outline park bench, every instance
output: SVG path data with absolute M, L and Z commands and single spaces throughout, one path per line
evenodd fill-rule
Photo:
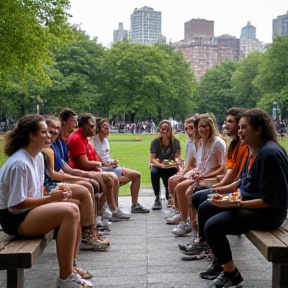
M 43 237 L 36 238 L 30 239 L 15 239 L 15 237 L 7 235 L 2 231 L 0 231 L 0 270 L 7 270 L 7 288 L 24 288 L 24 270 L 32 267 L 38 258 L 43 252 L 53 238 L 53 231 L 51 231 Z
M 262 254 L 269 262 L 272 262 L 272 288 L 288 288 L 288 219 L 286 219 L 282 226 L 276 229 L 268 231 L 261 231 L 251 230 L 245 234 L 252 243 Z

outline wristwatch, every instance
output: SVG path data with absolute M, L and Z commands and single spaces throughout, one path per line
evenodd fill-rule
M 240 209 L 241 207 L 242 209 L 242 204 L 239 200 L 237 203 L 236 201 L 236 207 Z

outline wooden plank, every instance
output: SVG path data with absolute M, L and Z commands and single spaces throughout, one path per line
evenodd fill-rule
M 260 231 L 252 230 L 246 233 L 247 237 L 261 253 L 269 262 L 278 263 L 283 263 L 288 262 L 288 258 L 285 258 L 288 253 L 287 245 L 286 245 L 272 234 L 268 231 Z
M 39 256 L 43 253 L 44 250 L 53 238 L 53 231 L 51 231 L 42 238 L 35 239 L 15 240 L 7 245 L 4 249 L 0 251 L 0 270 L 4 270 L 21 268 L 22 269 L 31 268 L 34 264 Z

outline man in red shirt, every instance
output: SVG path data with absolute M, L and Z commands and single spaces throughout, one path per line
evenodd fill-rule
M 107 201 L 112 211 L 112 217 L 120 219 L 127 219 L 131 218 L 131 214 L 118 208 L 114 196 L 114 191 L 116 191 L 118 196 L 119 185 L 119 181 L 116 174 L 111 172 L 103 172 L 101 169 L 102 165 L 99 159 L 93 146 L 89 143 L 88 138 L 95 135 L 96 131 L 96 124 L 95 119 L 93 115 L 89 113 L 86 113 L 79 116 L 78 123 L 78 128 L 69 136 L 68 141 L 69 160 L 69 164 L 72 168 L 76 169 L 80 169 L 86 171 L 91 171 L 98 172 L 101 176 L 104 183 L 107 178 L 111 179 L 112 183 L 112 191 L 107 189 L 106 193 L 107 197 Z

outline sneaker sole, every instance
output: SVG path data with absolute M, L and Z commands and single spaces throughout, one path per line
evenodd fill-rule
M 161 208 L 152 208 L 152 210 L 162 210 L 162 206 Z
M 201 250 L 203 251 L 195 252 L 184 251 L 182 252 L 186 255 L 195 255 L 208 254 L 209 252 L 209 250 Z
M 139 211 L 141 210 L 137 211 L 132 211 L 131 209 L 131 213 L 135 213 L 146 214 L 150 212 L 150 210 L 146 211 Z
M 200 276 L 201 278 L 207 280 L 213 280 L 217 278 L 220 274 L 220 273 L 217 275 L 211 276 L 213 275 L 202 275 L 202 273 L 201 271 Z
M 176 236 L 182 236 L 188 234 L 192 232 L 192 230 L 190 231 L 188 231 L 184 233 L 180 233 L 182 234 L 176 232 L 176 233 L 172 231 L 172 233 Z

